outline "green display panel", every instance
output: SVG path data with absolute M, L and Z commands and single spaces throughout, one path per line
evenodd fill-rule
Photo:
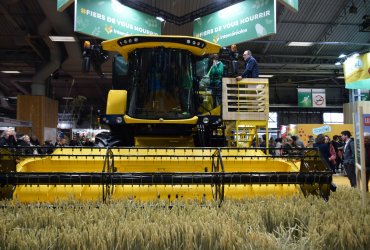
M 75 8 L 75 31 L 103 39 L 110 40 L 126 35 L 136 34 L 155 35 L 161 34 L 161 22 L 154 17 L 128 7 L 123 5 L 115 0 L 102 0 L 98 1 L 94 0 L 76 0 Z
M 298 89 L 298 106 L 301 107 L 312 107 L 312 93 L 311 89 Z
M 249 0 L 231 6 L 206 16 L 199 18 L 194 21 L 194 26 L 193 35 L 218 44 L 222 46 L 226 46 L 247 41 L 276 33 L 276 4 L 275 0 Z
M 286 6 L 289 9 L 294 11 L 298 11 L 298 0 L 279 0 L 279 2 Z

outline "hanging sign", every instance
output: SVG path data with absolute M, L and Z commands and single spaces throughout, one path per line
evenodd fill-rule
M 301 107 L 312 107 L 312 93 L 311 89 L 298 89 L 298 106 Z
M 123 5 L 118 0 L 76 0 L 75 8 L 75 31 L 103 39 L 113 39 L 127 35 L 135 34 L 156 35 L 161 35 L 161 22 L 154 17 L 141 12 Z
M 325 89 L 312 89 L 312 107 L 326 107 L 326 93 Z
M 370 52 L 365 54 L 357 56 L 352 56 L 347 59 L 344 63 L 344 67 L 345 87 L 348 89 L 370 89 Z
M 280 0 L 278 1 L 290 10 L 297 12 L 298 12 L 298 0 Z
M 244 1 L 203 17 L 196 19 L 193 24 L 193 35 L 195 36 L 223 46 L 239 43 L 277 33 L 276 32 L 276 0 L 255 0 L 253 1 Z

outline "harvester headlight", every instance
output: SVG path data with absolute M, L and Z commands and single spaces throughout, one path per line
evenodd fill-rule
M 138 42 L 139 39 L 136 37 L 134 38 L 134 42 Z
M 209 122 L 209 118 L 208 117 L 204 117 L 203 119 L 203 123 L 206 124 L 210 123 Z
M 122 123 L 123 120 L 122 117 L 117 117 L 116 120 L 117 123 Z
M 187 41 L 186 39 L 186 43 L 189 44 L 192 42 L 188 39 Z
M 127 44 L 127 40 L 123 40 L 123 43 L 126 44 Z
M 128 39 L 130 40 L 127 42 L 132 43 L 132 39 Z

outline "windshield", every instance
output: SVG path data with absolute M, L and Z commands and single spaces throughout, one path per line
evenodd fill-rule
M 192 56 L 189 52 L 182 50 L 159 48 L 151 48 L 149 49 L 140 49 L 133 52 L 129 55 L 129 70 L 128 75 L 130 79 L 128 89 L 128 115 L 132 117 L 143 119 L 184 119 L 192 117 L 193 105 L 193 81 Z

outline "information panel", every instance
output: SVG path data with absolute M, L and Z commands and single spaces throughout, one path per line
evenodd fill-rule
M 194 25 L 193 36 L 201 38 L 216 43 L 222 46 L 226 46 L 247 41 L 276 33 L 276 0 L 266 0 L 262 1 L 258 0 L 253 0 L 251 1 L 244 1 L 203 17 L 199 18 L 194 21 Z
M 126 35 L 136 34 L 155 35 L 161 34 L 161 22 L 154 17 L 141 12 L 123 5 L 119 2 L 114 0 L 76 0 L 75 8 L 75 31 L 86 34 L 106 40 L 113 39 Z
M 345 87 L 348 89 L 370 89 L 370 52 L 365 54 L 357 56 L 352 56 L 347 59 L 344 63 L 344 67 Z

